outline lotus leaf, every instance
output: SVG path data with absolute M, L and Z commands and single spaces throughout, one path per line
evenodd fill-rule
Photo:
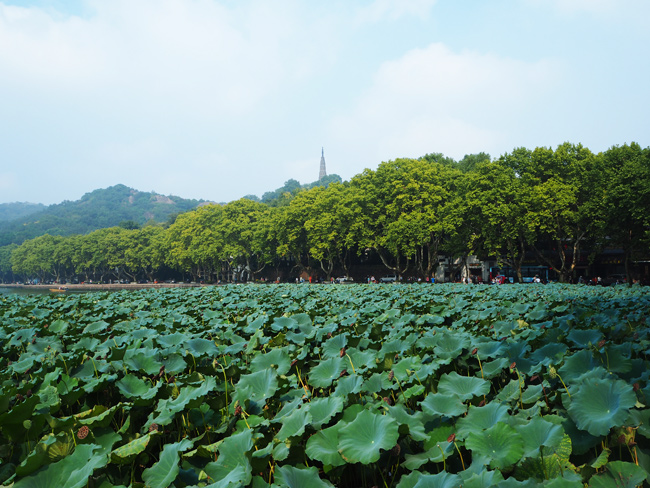
M 149 443 L 152 437 L 155 433 L 149 433 L 143 436 L 138 437 L 126 444 L 115 449 L 111 453 L 111 461 L 116 464 L 126 464 L 132 461 L 133 458 L 145 450 Z
M 468 434 L 474 431 L 479 431 L 487 429 L 506 419 L 508 415 L 508 405 L 497 402 L 492 402 L 480 407 L 475 407 L 470 405 L 467 415 L 459 419 L 456 424 L 457 428 L 457 436 L 462 439 L 466 438 Z
M 497 471 L 482 470 L 478 473 L 464 474 L 470 470 L 467 470 L 460 473 L 460 475 L 464 481 L 462 485 L 463 488 L 481 488 L 493 486 L 504 479 L 500 471 L 496 470 Z
M 74 451 L 74 445 L 67 433 L 64 432 L 57 435 L 49 434 L 41 439 L 32 451 L 15 469 L 16 475 L 21 476 L 29 475 L 44 465 L 47 461 L 52 462 L 56 462 L 70 454 Z M 62 454 L 60 457 L 58 451 Z
M 125 366 L 132 371 L 137 372 L 142 372 L 148 375 L 153 375 L 158 373 L 162 365 L 154 356 L 152 353 L 154 351 L 145 349 L 134 352 L 127 351 L 124 361 Z
M 523 392 L 521 398 L 522 403 L 527 404 L 535 403 L 542 397 L 543 393 L 543 387 L 540 383 L 540 385 L 531 385 L 526 388 Z
M 55 321 L 50 325 L 49 330 L 52 333 L 61 335 L 65 334 L 69 326 L 69 323 L 63 320 L 60 319 Z
M 249 459 L 249 452 L 253 446 L 252 430 L 244 430 L 244 431 L 234 434 L 226 438 L 219 447 L 219 456 L 217 460 L 206 465 L 204 470 L 218 486 L 228 486 L 233 483 L 235 486 L 248 485 L 252 478 L 252 468 Z
M 555 449 L 558 447 L 564 436 L 563 428 L 561 426 L 545 420 L 541 417 L 535 417 L 525 424 L 518 427 L 517 430 L 524 440 L 524 457 L 537 457 L 540 453 L 540 448 L 543 446 Z
M 465 413 L 467 408 L 462 402 L 461 398 L 455 395 L 437 393 L 428 395 L 420 404 L 423 411 L 430 415 L 437 416 L 456 417 Z
M 523 481 L 519 481 L 511 477 L 499 482 L 494 486 L 497 488 L 539 488 L 540 484 L 537 480 L 531 479 Z
M 129 399 L 135 398 L 136 399 L 147 400 L 155 398 L 155 397 L 158 392 L 160 383 L 152 387 L 151 388 L 150 384 L 132 374 L 128 374 L 115 383 L 122 394 Z
M 511 403 L 516 400 L 519 400 L 523 383 L 520 379 L 516 378 L 509 381 L 509 382 L 502 386 L 501 391 L 497 394 L 496 399 L 503 403 Z
M 648 474 L 643 468 L 631 463 L 619 461 L 613 461 L 606 464 L 607 473 L 594 475 L 590 480 L 589 487 L 598 488 L 635 488 L 646 480 Z
M 278 387 L 277 375 L 275 370 L 271 369 L 267 369 L 241 376 L 239 381 L 236 385 L 237 391 L 237 397 L 242 404 L 245 399 L 249 399 L 253 402 L 260 404 L 264 403 L 266 399 L 270 398 L 276 391 Z
M 376 358 L 376 352 L 368 350 L 369 351 L 361 351 L 355 348 L 350 348 L 346 351 L 347 353 L 352 367 L 353 365 L 355 369 L 359 371 L 363 371 L 374 368 L 378 365 L 375 360 Z
M 188 438 L 176 443 L 166 444 L 163 449 L 158 461 L 150 468 L 145 469 L 142 475 L 142 479 L 148 486 L 152 486 L 160 488 L 167 488 L 176 478 L 180 470 L 178 463 L 180 459 L 179 453 L 192 447 L 193 443 Z
M 329 387 L 334 380 L 339 377 L 345 366 L 344 360 L 339 357 L 324 360 L 319 364 L 311 369 L 309 376 L 309 383 L 313 386 L 319 388 L 324 388 Z
M 274 447 L 272 451 L 272 455 L 275 461 L 281 462 L 287 459 L 289 455 L 290 451 L 290 443 L 286 442 L 278 442 Z
M 394 447 L 399 436 L 397 422 L 392 418 L 372 413 L 367 410 L 362 410 L 353 421 L 341 427 L 339 431 L 339 449 L 346 462 L 368 464 L 375 462 L 379 459 L 381 449 L 385 450 Z
M 161 361 L 165 368 L 165 373 L 169 375 L 173 375 L 181 373 L 187 369 L 188 365 L 185 360 L 180 354 L 173 353 L 170 354 Z
M 530 359 L 537 364 L 546 366 L 560 363 L 568 350 L 567 346 L 563 344 L 554 343 L 550 343 L 536 350 L 530 355 Z
M 602 339 L 603 335 L 601 331 L 593 329 L 572 329 L 568 335 L 567 338 L 580 348 L 587 348 L 592 345 L 596 345 Z
M 396 378 L 403 382 L 408 381 L 411 376 L 417 371 L 421 368 L 422 362 L 421 358 L 418 356 L 411 356 L 403 359 L 393 366 L 393 372 Z
M 297 321 L 293 318 L 289 317 L 275 317 L 271 325 L 271 329 L 277 332 L 285 332 L 295 329 L 298 325 Z
M 486 395 L 489 391 L 490 387 L 490 383 L 483 379 L 475 377 L 470 377 L 462 376 L 455 372 L 452 372 L 441 376 L 438 386 L 438 392 L 447 395 L 454 395 L 458 397 L 462 400 L 467 400 L 480 395 Z
M 257 372 L 264 369 L 275 368 L 278 375 L 283 375 L 287 373 L 291 366 L 291 360 L 287 351 L 282 348 L 277 348 L 263 354 L 256 355 L 251 362 L 250 368 L 251 372 Z
M 184 346 L 187 351 L 193 356 L 198 358 L 204 356 L 215 356 L 219 354 L 219 350 L 213 341 L 201 338 L 193 338 L 185 341 Z
M 507 367 L 511 363 L 505 358 L 501 357 L 488 362 L 482 364 L 482 372 L 485 378 L 489 379 L 494 377 L 501 373 L 503 369 Z
M 104 466 L 108 463 L 108 457 L 99 455 L 95 452 L 98 446 L 91 444 L 77 446 L 72 454 L 55 463 L 49 465 L 32 475 L 20 479 L 14 484 L 14 488 L 82 488 L 87 486 L 89 479 L 95 470 Z
M 397 488 L 459 488 L 462 482 L 461 478 L 455 474 L 451 474 L 444 471 L 434 475 L 425 473 L 415 472 L 409 474 L 402 477 L 396 487 Z
M 558 370 L 558 372 L 567 384 L 573 380 L 590 371 L 594 368 L 601 365 L 594 358 L 592 352 L 586 349 L 585 349 L 565 358 L 564 364 Z
M 163 348 L 174 348 L 190 339 L 186 334 L 179 332 L 174 332 L 176 333 L 165 335 L 157 335 L 156 340 Z
M 463 349 L 469 347 L 469 341 L 467 337 L 459 333 L 443 333 L 436 336 L 438 337 L 437 344 L 434 348 L 434 351 L 437 356 L 443 359 L 452 359 L 457 357 L 461 354 Z
M 273 487 L 292 488 L 303 488 L 307 487 L 322 488 L 334 487 L 330 483 L 324 481 L 319 478 L 317 469 L 313 467 L 305 468 L 298 468 L 291 466 L 281 466 L 276 471 Z
M 465 443 L 466 447 L 471 450 L 474 456 L 485 460 L 484 462 L 493 468 L 504 469 L 514 464 L 521 459 L 524 453 L 524 440 L 515 429 L 501 422 L 500 422 L 486 430 L 478 432 L 470 432 Z
M 327 397 L 315 398 L 308 405 L 309 411 L 312 417 L 311 424 L 314 428 L 318 429 L 325 424 L 335 415 L 343 410 L 344 403 L 342 398 L 339 396 L 331 396 Z
M 347 334 L 340 334 L 332 337 L 323 343 L 322 350 L 324 358 L 339 357 L 340 355 L 340 351 L 347 345 L 348 339 Z
M 276 437 L 282 441 L 286 441 L 290 437 L 304 434 L 305 428 L 312 422 L 312 417 L 308 410 L 309 409 L 300 408 L 302 409 L 296 409 L 289 415 L 282 419 L 282 426 Z
M 636 404 L 636 396 L 631 386 L 620 380 L 611 379 L 606 381 L 595 379 L 586 379 L 572 396 L 572 401 L 568 407 L 568 411 L 577 426 L 595 436 L 606 435 L 612 427 L 619 426 L 627 419 L 629 410 Z
M 570 437 L 565 434 L 556 446 L 546 447 L 542 447 L 540 453 L 539 450 L 536 457 L 529 457 L 523 460 L 516 468 L 515 474 L 519 479 L 534 478 L 541 480 L 558 477 L 562 477 L 565 473 L 575 468 L 570 464 L 569 459 L 572 452 L 572 445 Z M 534 450 L 530 444 L 529 451 Z
M 407 411 L 406 407 L 402 404 L 399 404 L 389 407 L 388 414 L 398 422 L 401 432 L 407 432 L 415 441 L 423 441 L 429 438 L 424 425 L 422 412 Z
M 305 452 L 310 458 L 319 461 L 325 465 L 334 466 L 339 466 L 345 464 L 345 460 L 342 458 L 338 449 L 339 441 L 339 432 L 340 426 L 336 425 L 317 432 L 307 440 Z
M 166 425 L 170 423 L 175 415 L 180 412 L 192 402 L 196 402 L 199 398 L 203 397 L 209 392 L 214 390 L 216 386 L 216 380 L 212 377 L 208 377 L 200 387 L 187 386 L 181 389 L 177 397 L 172 399 L 166 399 L 160 400 L 155 410 L 149 417 L 148 424 L 156 423 L 160 425 Z M 154 416 L 155 411 L 159 415 Z
M 482 359 L 487 358 L 492 358 L 500 356 L 503 350 L 503 343 L 500 341 L 491 341 L 483 341 L 476 343 L 478 357 Z
M 110 325 L 109 323 L 102 320 L 90 323 L 81 331 L 85 334 L 94 335 L 107 329 Z

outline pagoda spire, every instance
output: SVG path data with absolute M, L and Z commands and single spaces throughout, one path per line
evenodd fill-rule
M 326 165 L 324 155 L 324 148 L 322 148 L 322 152 L 320 162 L 319 180 L 327 176 L 326 169 Z

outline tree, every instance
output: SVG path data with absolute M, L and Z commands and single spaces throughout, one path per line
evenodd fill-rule
M 213 204 L 200 207 L 196 210 L 179 215 L 175 222 L 166 231 L 166 245 L 169 251 L 166 262 L 171 267 L 181 271 L 191 273 L 195 281 L 201 278 L 210 280 L 215 271 L 221 267 L 222 262 L 226 257 L 224 253 L 225 242 L 222 234 L 217 231 L 224 210 L 222 205 Z
M 631 261 L 636 257 L 647 257 L 647 251 L 650 244 L 650 148 L 642 149 L 636 142 L 629 145 L 614 146 L 603 153 L 603 165 L 605 174 L 606 188 L 604 203 L 605 214 L 605 230 L 602 235 L 605 244 L 611 246 L 619 246 L 624 252 L 624 263 L 628 283 L 632 283 Z
M 11 262 L 13 272 L 26 278 L 38 277 L 41 281 L 45 281 L 48 277 L 54 277 L 57 281 L 61 278 L 62 264 L 55 258 L 57 247 L 64 239 L 59 236 L 53 236 L 46 234 L 26 241 L 14 250 L 11 255 Z
M 0 247 L 0 281 L 3 283 L 9 283 L 14 281 L 14 277 L 12 269 L 11 261 L 11 257 L 12 253 L 18 246 L 17 244 L 11 244 L 9 245 Z
M 354 245 L 351 233 L 351 223 L 353 219 L 353 213 L 349 204 L 350 188 L 339 183 L 334 183 L 326 188 L 322 187 L 316 187 L 309 191 L 301 194 L 292 202 L 297 204 L 304 200 L 307 207 L 304 226 L 307 233 L 307 243 L 310 255 L 315 259 L 319 261 L 321 269 L 329 280 L 336 264 L 340 263 L 349 276 L 349 260 L 347 259 L 349 251 Z
M 461 192 L 464 198 L 458 207 L 464 209 L 463 228 L 473 229 L 470 239 L 470 251 L 483 259 L 493 256 L 501 263 L 511 267 L 515 270 L 519 282 L 522 282 L 522 266 L 529 244 L 535 237 L 528 223 L 529 195 L 525 182 L 515 173 L 514 169 L 499 162 L 484 162 L 478 164 L 466 175 L 464 188 Z
M 273 251 L 269 238 L 271 209 L 262 203 L 243 198 L 229 203 L 224 206 L 218 229 L 224 239 L 224 255 L 246 269 L 253 278 L 259 273 L 272 261 Z
M 361 249 L 370 248 L 376 250 L 385 266 L 395 273 L 401 275 L 415 262 L 420 274 L 427 276 L 437 267 L 439 248 L 447 229 L 445 206 L 449 204 L 451 183 L 461 174 L 457 169 L 421 158 L 421 160 L 401 159 L 380 164 L 376 171 L 366 170 L 360 175 L 352 179 L 353 201 L 360 209 L 357 213 L 361 217 L 352 230 Z
M 530 228 L 536 232 L 536 238 L 532 245 L 540 259 L 558 272 L 560 281 L 565 282 L 572 276 L 581 257 L 581 253 L 586 243 L 594 238 L 603 226 L 605 186 L 604 177 L 599 158 L 586 148 L 579 144 L 563 143 L 555 151 L 545 148 L 537 148 L 531 155 L 530 159 L 522 161 L 519 175 L 527 181 L 529 185 L 525 190 L 530 193 L 530 201 L 528 218 Z

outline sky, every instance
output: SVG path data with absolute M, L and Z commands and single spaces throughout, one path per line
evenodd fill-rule
M 317 180 L 323 147 L 328 171 L 347 180 L 367 168 L 375 170 L 382 161 L 440 153 L 458 160 L 467 154 L 485 152 L 496 158 L 519 147 L 556 147 L 564 142 L 580 143 L 597 153 L 629 142 L 650 146 L 650 1 L 640 0 L 253 0 L 0 0 L 0 203 L 20 201 L 49 204 L 76 199 L 95 189 L 122 184 L 138 190 L 222 202 L 274 190 L 292 178 L 306 184 Z

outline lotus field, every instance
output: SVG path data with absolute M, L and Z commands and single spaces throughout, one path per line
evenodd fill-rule
M 201 487 L 465 487 L 647 487 L 650 464 L 650 367 L 650 295 L 647 288 L 552 285 L 474 286 L 442 285 L 250 285 L 48 296 L 5 295 L 0 300 L 0 482 L 16 488 Z

